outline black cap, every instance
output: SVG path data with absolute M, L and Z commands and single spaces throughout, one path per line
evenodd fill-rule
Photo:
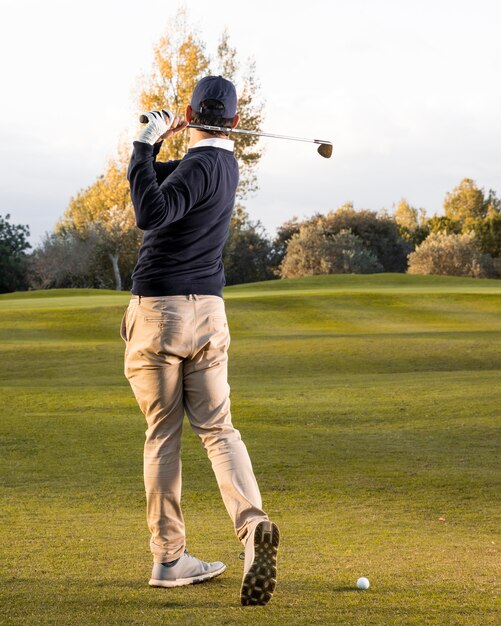
M 207 76 L 200 80 L 197 84 L 193 92 L 190 105 L 195 112 L 201 113 L 201 103 L 206 100 L 217 100 L 223 104 L 224 109 L 218 112 L 222 118 L 232 118 L 236 115 L 237 109 L 237 95 L 235 87 L 232 82 L 220 76 Z

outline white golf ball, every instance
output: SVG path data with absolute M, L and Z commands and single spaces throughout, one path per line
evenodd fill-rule
M 370 587 L 370 583 L 368 579 L 366 577 L 362 577 L 358 579 L 356 584 L 358 589 L 366 590 L 367 589 Z

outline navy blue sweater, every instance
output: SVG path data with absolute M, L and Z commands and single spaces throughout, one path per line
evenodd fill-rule
M 222 289 L 225 283 L 222 253 L 227 236 L 239 177 L 238 164 L 232 152 L 223 148 L 211 146 L 191 147 L 181 161 L 155 162 L 162 143 L 153 146 L 134 140 L 134 147 L 127 173 L 137 226 L 144 231 L 143 241 L 132 277 L 132 293 L 136 295 L 153 296 L 200 294 L 222 295 Z

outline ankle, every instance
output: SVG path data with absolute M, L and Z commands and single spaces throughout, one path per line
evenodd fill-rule
M 179 558 L 172 561 L 166 562 L 162 562 L 161 564 L 166 567 L 172 567 L 176 565 L 178 563 L 179 559 Z

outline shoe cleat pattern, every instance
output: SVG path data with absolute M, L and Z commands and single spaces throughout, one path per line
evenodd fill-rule
M 277 567 L 276 569 L 279 538 L 279 531 L 276 525 L 271 522 L 260 522 L 256 528 L 254 538 L 254 543 L 255 553 L 254 560 L 243 580 L 241 592 L 241 603 L 244 606 L 259 605 L 266 605 L 271 598 L 275 589 L 276 583 Z

